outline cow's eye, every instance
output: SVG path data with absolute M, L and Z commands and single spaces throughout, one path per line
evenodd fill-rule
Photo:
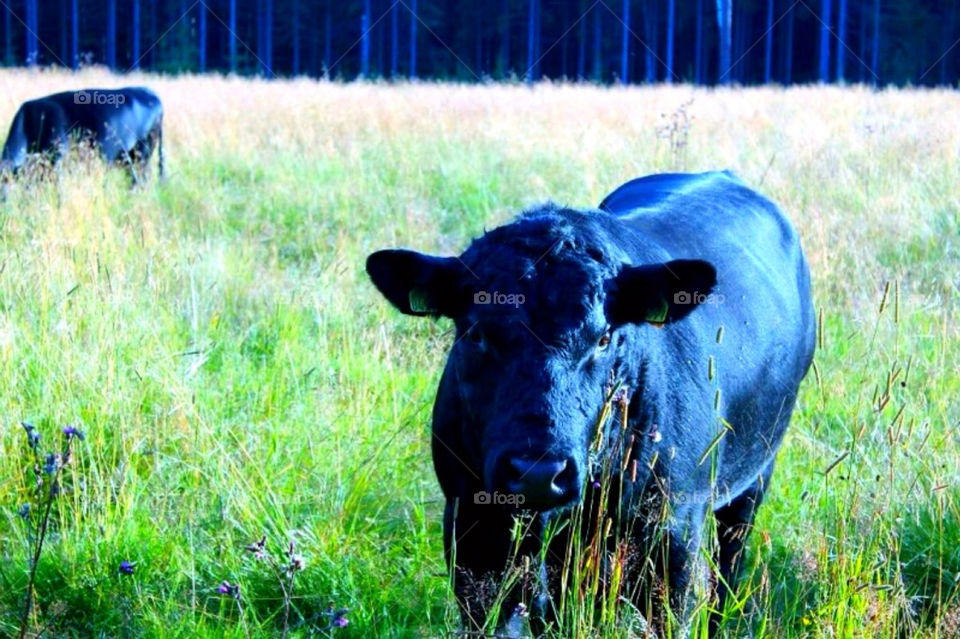
M 611 335 L 610 331 L 606 331 L 601 337 L 597 345 L 597 349 L 601 351 L 605 350 L 611 342 Z

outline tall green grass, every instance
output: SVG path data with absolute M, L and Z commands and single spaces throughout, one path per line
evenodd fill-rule
M 783 206 L 800 230 L 812 266 L 821 341 L 749 548 L 741 597 L 724 622 L 730 637 L 952 637 L 960 627 L 960 342 L 957 323 L 960 274 L 960 98 L 951 92 L 818 88 L 711 90 L 684 87 L 611 89 L 571 86 L 348 85 L 190 77 L 178 79 L 3 71 L 0 122 L 9 122 L 22 99 L 70 87 L 145 82 L 164 100 L 169 180 L 130 190 L 122 172 L 73 158 L 56 181 L 16 184 L 0 212 L 0 637 L 18 632 L 27 578 L 27 528 L 17 514 L 34 480 L 20 420 L 32 421 L 52 448 L 63 424 L 79 424 L 88 436 L 76 448 L 37 570 L 36 607 L 29 628 L 46 636 L 234 637 L 278 635 L 283 625 L 283 594 L 274 575 L 243 548 L 265 534 L 277 549 L 293 538 L 306 563 L 295 579 L 290 624 L 294 637 L 321 623 L 329 602 L 351 609 L 338 637 L 442 637 L 457 628 L 441 547 L 442 498 L 430 465 L 428 422 L 451 326 L 401 317 L 377 296 L 361 271 L 365 254 L 377 248 L 400 245 L 449 254 L 524 207 L 548 199 L 589 207 L 626 179 L 654 171 L 730 168 Z M 689 99 L 687 125 L 671 135 L 665 124 Z M 240 586 L 240 600 L 216 592 L 223 580 Z M 117 573 L 124 560 L 137 562 L 134 576 Z

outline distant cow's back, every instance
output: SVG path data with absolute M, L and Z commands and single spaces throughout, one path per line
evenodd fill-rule
M 25 102 L 18 111 L 11 126 L 2 154 L 3 168 L 17 172 L 30 153 L 49 153 L 55 162 L 65 150 L 71 137 L 86 138 L 94 142 L 107 161 L 126 161 L 137 179 L 136 165 L 144 168 L 155 147 L 159 147 L 159 173 L 163 175 L 162 140 L 162 104 L 156 94 L 143 86 L 115 89 L 88 89 L 57 93 Z

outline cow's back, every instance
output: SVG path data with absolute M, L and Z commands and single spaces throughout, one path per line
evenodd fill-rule
M 640 178 L 622 186 L 605 199 L 600 208 L 614 214 L 634 231 L 627 240 L 633 255 L 656 254 L 665 259 L 704 259 L 717 268 L 717 283 L 712 296 L 681 323 L 665 328 L 690 376 L 707 376 L 707 362 L 699 360 L 705 355 L 714 359 L 714 378 L 720 391 L 720 415 L 735 429 L 721 440 L 718 473 L 718 491 L 735 496 L 770 463 L 780 442 L 794 403 L 796 390 L 811 361 L 815 339 L 815 318 L 811 300 L 808 268 L 795 230 L 779 208 L 726 171 L 697 174 L 667 174 Z
M 121 153 L 132 150 L 137 142 L 146 138 L 150 131 L 159 126 L 162 119 L 162 106 L 156 94 L 144 87 L 129 87 L 118 89 L 89 89 L 54 94 L 45 99 L 58 103 L 67 115 L 69 130 L 81 136 L 90 135 L 96 140 L 106 158 L 116 160 Z M 123 96 L 123 103 L 97 103 L 93 101 L 96 94 Z M 86 94 L 88 100 L 80 103 L 76 97 L 80 94 Z

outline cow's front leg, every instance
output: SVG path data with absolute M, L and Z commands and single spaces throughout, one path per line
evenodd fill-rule
M 647 620 L 658 635 L 685 637 L 689 635 L 690 623 L 702 593 L 707 591 L 708 579 L 705 563 L 700 555 L 701 530 L 707 507 L 683 507 L 662 523 L 648 525 L 633 540 L 638 551 L 632 563 L 633 570 L 637 570 L 631 597 L 632 603 L 642 614 L 651 616 Z
M 677 637 L 689 637 L 697 606 L 710 591 L 708 567 L 700 552 L 700 537 L 702 522 L 701 517 L 696 527 L 688 526 L 683 529 L 668 533 L 670 552 L 667 569 L 668 597 L 670 609 L 674 617 L 673 623 L 677 626 Z
M 476 504 L 473 500 L 447 500 L 444 516 L 444 543 L 447 565 L 451 572 L 454 591 L 460 607 L 462 621 L 465 627 L 472 630 L 483 630 L 504 585 L 508 561 L 514 553 L 512 538 L 513 519 L 509 513 L 491 504 Z

